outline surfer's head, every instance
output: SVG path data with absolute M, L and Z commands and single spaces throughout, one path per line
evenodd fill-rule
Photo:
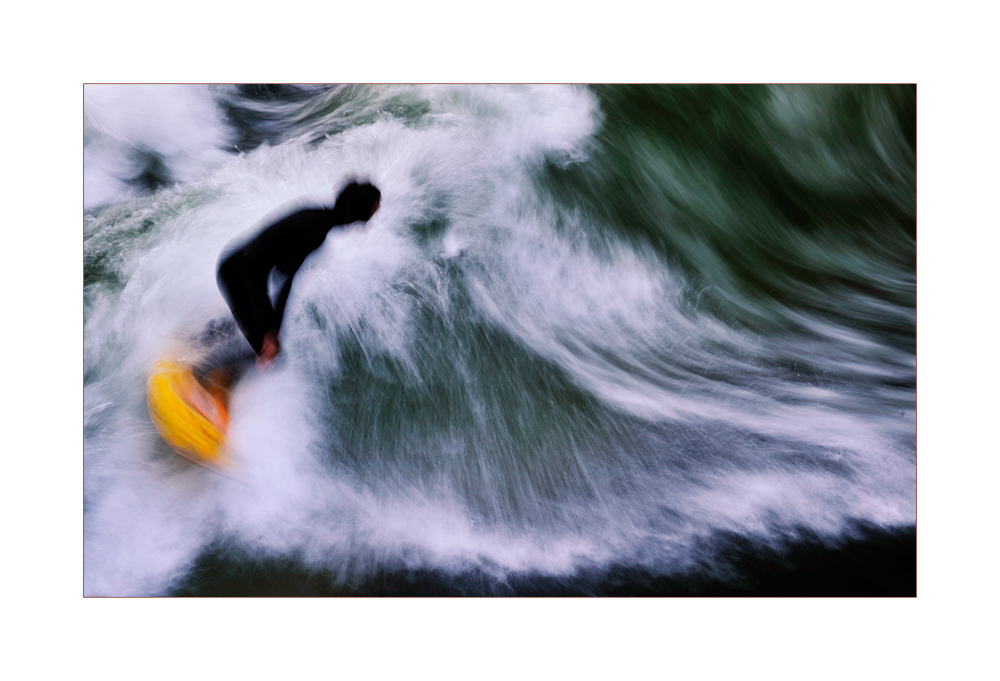
M 379 207 L 381 194 L 379 190 L 371 184 L 354 182 L 347 185 L 338 196 L 333 210 L 341 215 L 343 220 L 347 222 L 365 221 L 371 218 Z

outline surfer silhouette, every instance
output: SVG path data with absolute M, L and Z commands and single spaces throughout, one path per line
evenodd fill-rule
M 255 358 L 258 368 L 266 367 L 281 351 L 279 333 L 285 308 L 295 274 L 308 256 L 322 245 L 330 230 L 357 222 L 367 222 L 379 208 L 381 193 L 374 185 L 352 181 L 339 193 L 333 206 L 302 209 L 267 226 L 238 248 L 224 252 L 217 269 L 218 286 L 232 313 L 232 317 L 213 320 L 197 339 L 209 349 L 207 355 L 195 370 L 200 378 L 214 373 L 215 381 L 230 386 Z M 275 296 L 269 295 L 269 286 L 278 290 Z

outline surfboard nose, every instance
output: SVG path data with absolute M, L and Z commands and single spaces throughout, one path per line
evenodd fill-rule
M 225 436 L 228 425 L 228 412 L 225 399 L 214 391 L 209 393 L 194 376 L 191 366 L 182 362 L 167 360 L 159 360 L 147 379 L 147 402 L 149 412 L 155 427 L 163 440 L 185 458 L 210 468 L 226 468 L 229 464 Z

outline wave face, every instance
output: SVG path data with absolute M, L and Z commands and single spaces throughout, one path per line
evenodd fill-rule
M 627 566 L 654 576 L 699 574 L 723 581 L 741 578 L 721 556 L 719 537 L 772 549 L 805 534 L 831 546 L 848 541 L 864 526 L 891 530 L 916 524 L 915 93 L 911 87 L 777 87 L 363 86 L 315 87 L 87 86 L 85 94 L 85 592 L 89 595 L 155 595 L 182 592 L 206 554 L 292 563 L 348 593 L 385 574 L 477 575 L 501 583 L 531 575 L 551 580 Z M 242 483 L 182 461 L 158 438 L 145 410 L 145 376 L 158 356 L 228 311 L 215 285 L 215 263 L 224 246 L 297 205 L 328 202 L 351 177 L 367 178 L 382 190 L 382 208 L 366 227 L 333 232 L 297 276 L 283 325 L 284 361 L 242 380 L 233 397 L 230 439 L 244 469 Z

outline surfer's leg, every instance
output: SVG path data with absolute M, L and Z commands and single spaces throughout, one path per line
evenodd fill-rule
M 206 349 L 204 357 L 193 369 L 195 376 L 204 384 L 215 384 L 227 389 L 235 383 L 246 369 L 253 365 L 256 359 L 256 354 L 240 330 L 232 317 L 213 319 L 199 335 L 195 342 Z

